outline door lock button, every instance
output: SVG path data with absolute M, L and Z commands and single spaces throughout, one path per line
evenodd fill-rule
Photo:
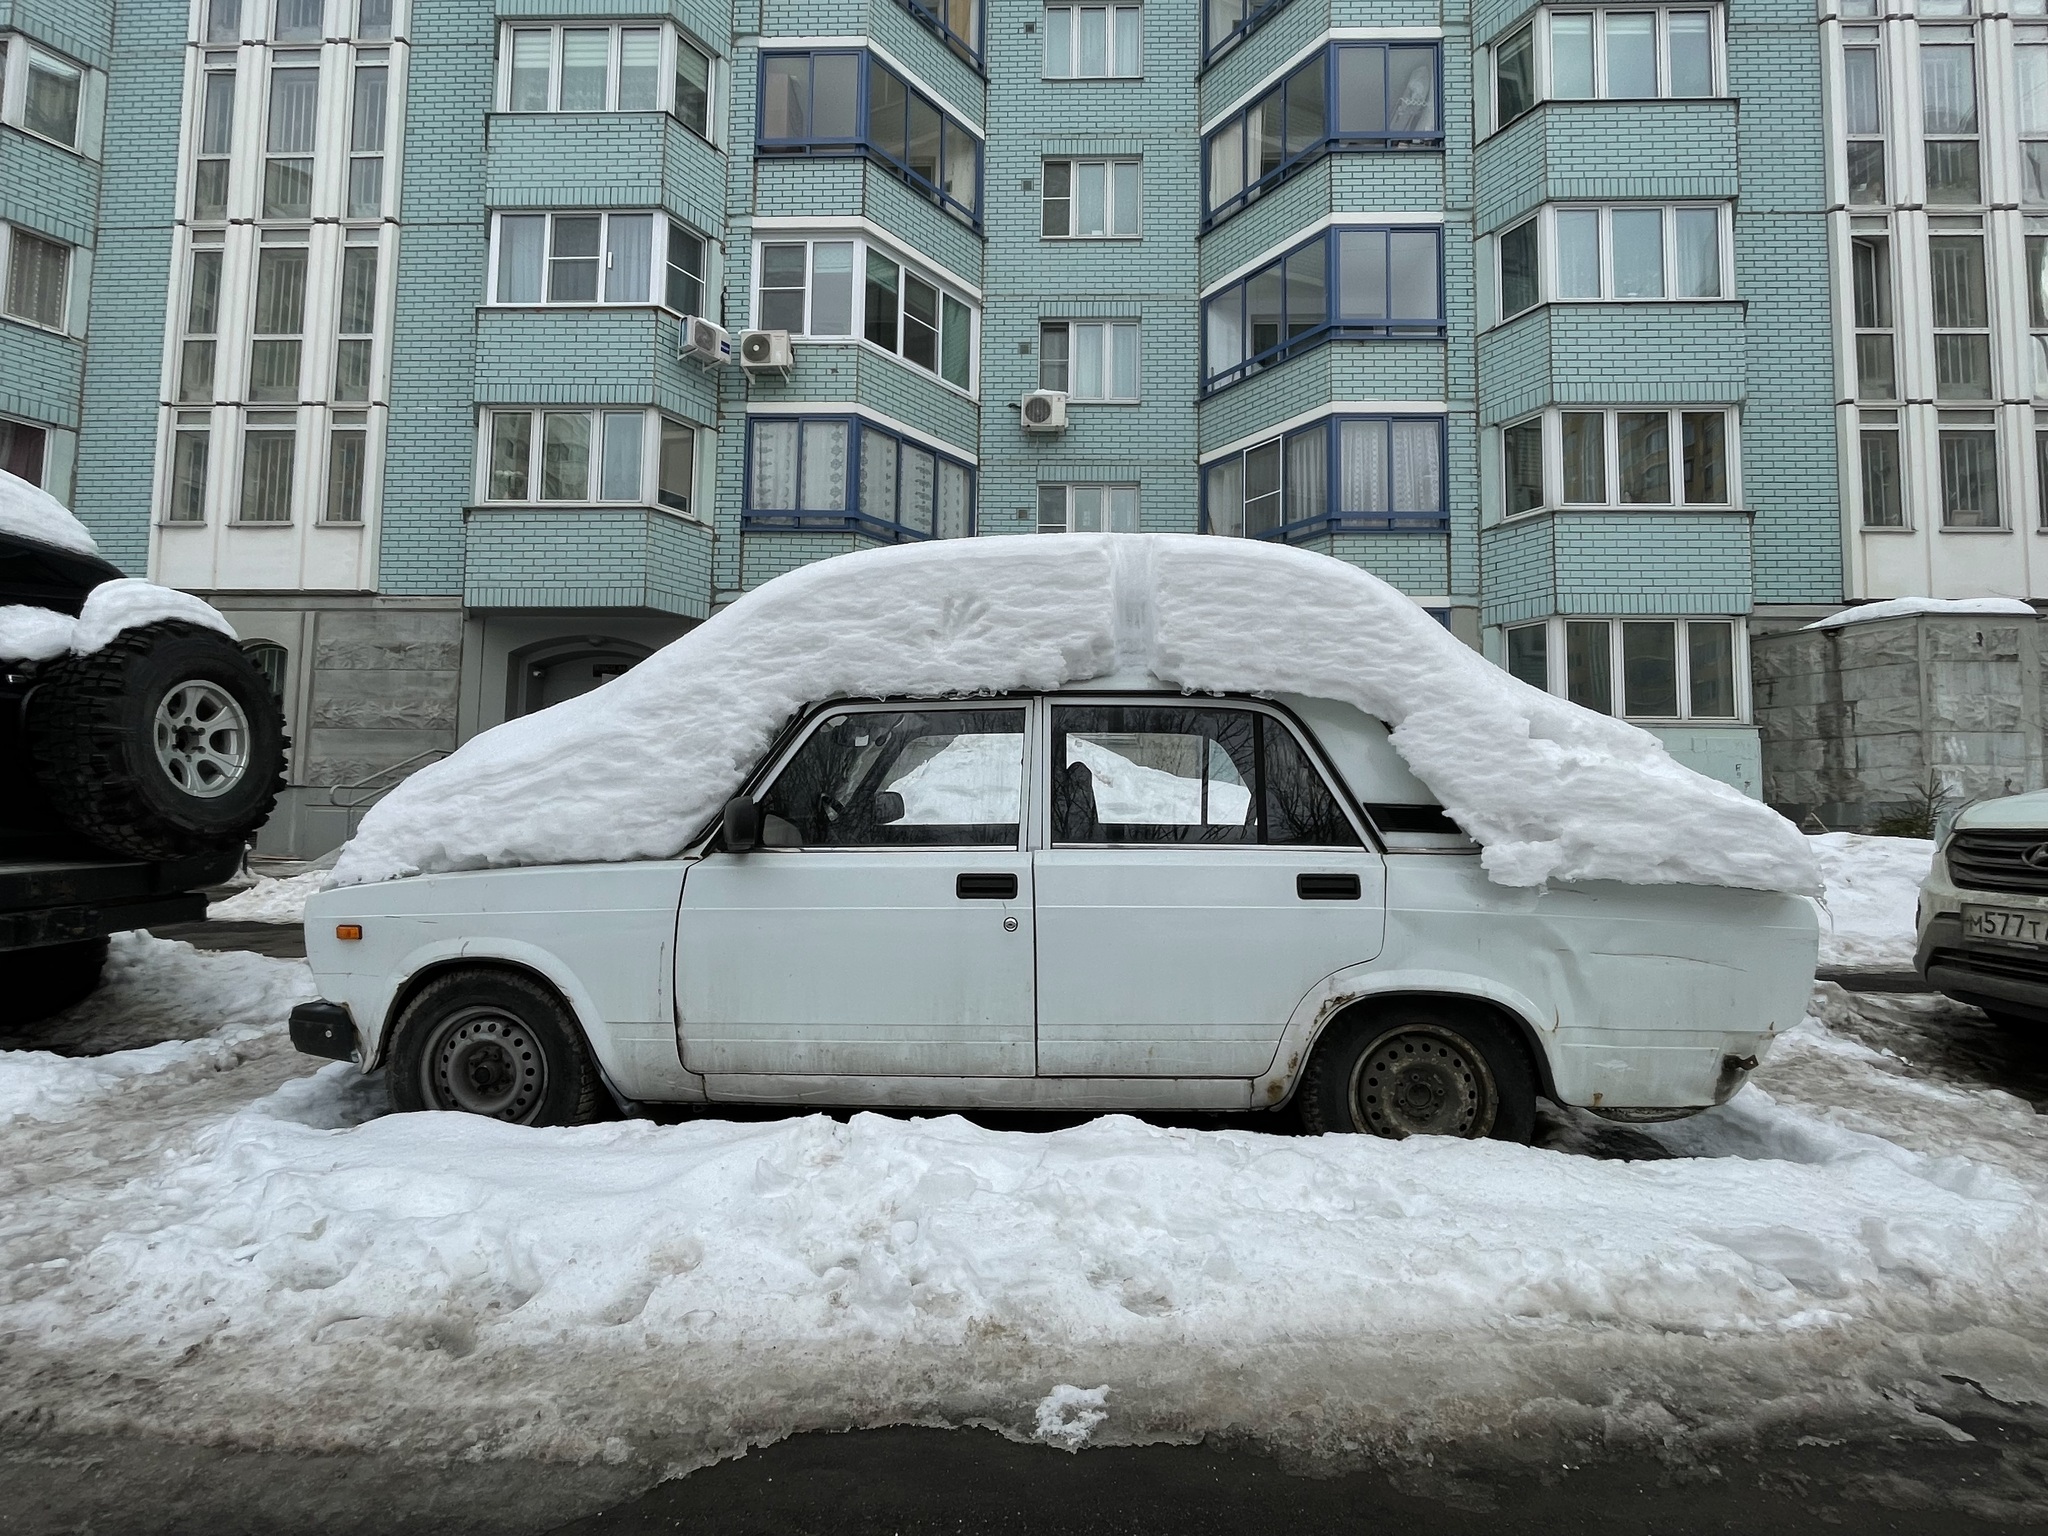
M 1014 916 L 1005 916 L 1002 926 L 1006 932 L 1016 932 L 1019 927 L 1019 920 Z

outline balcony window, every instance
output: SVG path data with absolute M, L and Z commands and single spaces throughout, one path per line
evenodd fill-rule
M 372 397 L 375 317 L 377 306 L 379 254 L 374 245 L 354 245 L 344 249 L 339 288 L 339 314 L 333 399 L 338 402 L 368 402 Z
M 1507 320 L 1540 302 L 1688 301 L 1729 297 L 1731 222 L 1726 204 L 1682 205 L 1550 206 L 1501 234 L 1498 242 L 1500 318 Z
M 363 521 L 367 477 L 368 433 L 365 425 L 338 423 L 328 432 L 328 476 L 320 520 L 328 524 L 353 525 Z
M 1329 151 L 1441 148 L 1443 140 L 1439 106 L 1440 51 L 1437 44 L 1338 43 L 1318 52 L 1240 111 L 1233 112 L 1205 138 L 1205 229 L 1246 205 Z
M 1207 298 L 1204 305 L 1204 389 L 1219 389 L 1330 340 L 1376 338 L 1440 338 L 1444 331 L 1441 228 L 1432 225 L 1389 228 L 1340 228 L 1320 234 Z
M 1288 0 L 1203 0 L 1203 57 L 1205 66 L 1227 51 L 1283 9 Z
M 1349 531 L 1440 531 L 1448 526 L 1444 418 L 1430 417 L 1335 416 L 1206 464 L 1203 469 L 1204 532 L 1291 542 Z
M 266 248 L 259 252 L 247 399 L 257 402 L 297 402 L 300 397 L 300 369 L 308 268 L 308 250 L 302 246 Z
M 262 213 L 265 219 L 305 219 L 310 217 L 320 72 L 316 56 L 307 64 L 274 65 L 270 73 Z
M 163 520 L 170 523 L 195 524 L 205 521 L 210 465 L 211 430 L 207 412 L 179 412 L 173 433 L 168 493 Z
M 962 390 L 972 390 L 978 307 L 930 271 L 899 259 L 893 252 L 868 239 L 766 239 L 758 244 L 753 314 L 757 328 L 788 330 L 792 336 L 816 340 L 863 339 Z
M 1526 684 L 1568 697 L 1572 702 L 1601 713 L 1645 721 L 1734 723 L 1742 718 L 1745 640 L 1742 621 L 1734 618 L 1627 618 L 1615 619 L 1552 618 L 1508 628 L 1503 636 L 1507 670 Z
M 865 155 L 891 167 L 912 187 L 979 227 L 982 143 L 968 127 L 887 66 L 862 51 L 770 54 L 762 54 L 757 148 L 761 154 Z
M 959 57 L 976 69 L 982 68 L 982 36 L 984 24 L 984 0 L 900 0 L 905 9 L 933 32 Z
M 704 253 L 704 239 L 668 218 L 645 212 L 585 213 L 501 213 L 494 218 L 494 247 L 489 303 L 496 305 L 674 305 L 685 298 L 701 305 Z
M 1720 11 L 1706 7 L 1547 10 L 1493 47 L 1494 129 L 1504 127 L 1543 100 L 1633 100 L 1713 97 L 1721 90 Z M 1544 29 L 1546 48 L 1538 49 L 1537 29 Z M 1547 57 L 1547 71 L 1537 67 Z
M 1982 199 L 1975 45 L 1969 29 L 1922 28 L 1919 51 L 1926 178 L 1928 205 L 1979 205 Z
M 830 529 L 901 541 L 967 537 L 973 533 L 975 470 L 963 460 L 857 416 L 751 417 L 748 424 L 743 531 Z
M 657 505 L 681 512 L 691 511 L 696 459 L 695 428 L 655 412 L 632 410 L 517 409 L 488 411 L 485 429 L 486 448 L 480 499 L 488 503 Z
M 291 523 L 293 488 L 296 470 L 296 428 L 291 412 L 248 412 L 242 435 L 242 472 L 237 521 L 244 524 L 281 525 Z
M 1930 297 L 1937 400 L 1991 400 L 1991 362 L 1983 235 L 1947 233 L 1928 236 Z
M 1142 76 L 1142 10 L 1141 6 L 1059 5 L 1046 7 L 1043 19 L 1043 76 L 1049 79 L 1133 78 Z
M 195 404 L 212 402 L 216 397 L 216 362 L 220 313 L 223 253 L 219 248 L 192 252 L 189 274 L 184 333 L 179 360 L 177 400 Z
M 1867 528 L 1903 528 L 1907 527 L 1902 489 L 1901 447 L 1897 411 L 1865 411 L 1860 413 L 1859 444 L 1860 487 L 1862 498 L 1862 525 Z
M 66 329 L 69 297 L 68 284 L 71 247 L 13 226 L 0 225 L 0 267 L 5 273 L 4 294 L 0 294 L 0 311 L 10 318 L 57 332 Z
M 1728 409 L 1570 409 L 1552 410 L 1506 427 L 1502 431 L 1503 509 L 1509 517 L 1546 507 L 1653 507 L 1724 508 L 1735 502 L 1733 453 L 1734 424 Z
M 1856 43 L 1843 49 L 1846 145 L 1846 197 L 1849 204 L 1861 206 L 1883 205 L 1887 200 L 1883 61 L 1875 28 L 1854 29 L 1858 35 Z
M 1857 235 L 1851 237 L 1852 314 L 1854 325 L 1854 362 L 1857 399 L 1890 400 L 1898 398 L 1889 236 Z
M 1939 412 L 1937 438 L 1941 504 L 1941 525 L 1944 530 L 1998 530 L 2004 528 L 1999 481 L 1998 442 L 1994 414 L 1988 411 Z
M 565 112 L 590 113 L 668 111 L 702 137 L 710 137 L 711 56 L 667 25 L 572 25 L 508 26 L 501 52 L 500 110 L 515 113 Z
M 346 194 L 346 218 L 371 219 L 381 216 L 383 205 L 383 152 L 385 148 L 388 68 L 384 63 L 359 65 L 354 72 Z
M 231 55 L 225 68 L 208 68 L 202 76 L 195 138 L 198 154 L 194 168 L 192 216 L 198 222 L 219 222 L 226 218 L 236 79 Z

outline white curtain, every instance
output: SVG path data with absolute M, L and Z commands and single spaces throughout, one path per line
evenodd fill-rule
M 1354 420 L 1341 423 L 1339 434 L 1339 510 L 1345 513 L 1383 515 L 1388 511 L 1388 422 L 1369 420 Z
M 936 490 L 936 459 L 932 453 L 906 443 L 903 447 L 903 501 L 901 520 L 904 526 L 923 532 L 932 532 Z
M 847 425 L 844 421 L 802 422 L 801 442 L 800 505 L 806 511 L 845 511 L 847 498 Z
M 1328 487 L 1327 424 L 1291 436 L 1286 443 L 1286 478 L 1284 490 L 1284 522 L 1292 524 L 1326 516 L 1328 511 Z
M 756 421 L 751 424 L 753 437 L 751 505 L 755 509 L 776 511 L 793 510 L 796 506 L 798 423 L 791 421 Z
M 897 439 L 875 430 L 864 430 L 861 435 L 860 462 L 860 510 L 865 516 L 893 522 L 898 516 L 898 484 Z
M 970 530 L 972 503 L 970 474 L 966 467 L 942 460 L 939 465 L 937 534 L 943 538 L 965 538 Z
M 653 218 L 650 214 L 614 215 L 608 219 L 608 267 L 605 278 L 605 298 L 607 302 L 642 303 L 649 299 Z
M 1440 513 L 1446 509 L 1441 456 L 1442 438 L 1439 424 L 1427 421 L 1405 421 L 1392 424 L 1392 511 Z

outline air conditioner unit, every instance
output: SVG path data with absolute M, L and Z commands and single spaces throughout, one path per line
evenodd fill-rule
M 1024 430 L 1032 432 L 1062 432 L 1067 426 L 1067 396 L 1057 391 L 1034 391 L 1024 395 L 1020 403 L 1020 420 Z
M 729 335 L 724 328 L 704 318 L 692 316 L 684 320 L 684 341 L 680 352 L 683 358 L 694 358 L 711 365 L 725 364 L 732 360 L 732 348 Z
M 789 331 L 783 330 L 751 330 L 742 333 L 739 345 L 739 361 L 748 371 L 789 370 L 794 363 Z

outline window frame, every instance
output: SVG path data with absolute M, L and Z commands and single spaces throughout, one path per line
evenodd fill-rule
M 630 19 L 574 21 L 500 20 L 499 52 L 492 108 L 500 114 L 528 116 L 572 114 L 607 115 L 658 112 L 673 118 L 706 142 L 716 146 L 719 56 L 694 40 L 673 23 L 650 16 Z M 563 33 L 569 31 L 609 31 L 604 108 L 562 108 Z M 660 39 L 656 64 L 655 102 L 652 106 L 627 108 L 617 105 L 621 90 L 624 34 L 629 31 L 658 31 Z M 513 102 L 516 33 L 549 33 L 549 61 L 546 107 L 514 107 Z M 685 49 L 705 60 L 707 81 L 705 123 L 701 129 L 681 113 L 677 90 L 680 54 Z
M 1079 242 L 1134 241 L 1143 239 L 1144 178 L 1142 156 L 1047 156 L 1041 158 L 1039 185 L 1040 218 L 1039 237 L 1042 241 Z M 1114 225 L 1119 204 L 1116 195 L 1116 167 L 1129 166 L 1135 170 L 1135 207 L 1132 211 L 1130 232 L 1076 233 L 1079 201 L 1077 189 L 1080 166 L 1104 166 L 1105 225 Z M 1050 168 L 1055 165 L 1067 166 L 1068 193 L 1065 198 L 1067 233 L 1047 234 L 1045 207 L 1052 199 L 1049 192 Z
M 1914 62 L 1922 107 L 1917 133 L 1921 145 L 1923 206 L 1931 210 L 1966 210 L 1986 207 L 1986 171 L 1984 145 L 1988 101 L 1987 80 L 1990 65 L 1984 40 L 1970 22 L 1954 25 L 1930 18 L 1915 33 Z M 1931 127 L 1927 119 L 1932 109 L 1927 85 L 1927 49 L 1951 49 L 1962 47 L 1969 49 L 1972 130 Z M 1937 146 L 1969 146 L 1975 166 L 1975 197 L 1936 199 L 1932 160 Z
M 485 510 L 612 510 L 638 508 L 705 521 L 698 508 L 705 461 L 704 428 L 652 406 L 481 405 L 477 412 L 477 453 L 471 505 Z M 590 421 L 586 467 L 586 496 L 545 498 L 540 493 L 544 468 L 545 436 L 543 417 L 581 415 Z M 603 496 L 605 417 L 636 416 L 640 418 L 638 494 L 623 498 Z M 501 417 L 527 419 L 526 496 L 498 498 L 491 495 L 496 418 Z M 693 435 L 691 482 L 687 507 L 678 507 L 663 499 L 660 484 L 660 455 L 664 423 L 679 425 Z
M 965 7 L 972 12 L 974 37 L 962 35 L 953 24 L 951 17 L 943 12 L 953 10 L 963 0 L 936 0 L 931 5 L 922 0 L 897 0 L 907 12 L 929 30 L 952 52 L 979 73 L 986 74 L 983 44 L 987 34 L 986 0 L 964 0 Z
M 1729 96 L 1726 0 L 1695 0 L 1691 3 L 1651 3 L 1573 4 L 1541 10 L 1521 24 L 1506 29 L 1487 45 L 1485 76 L 1488 122 L 1481 139 L 1502 131 L 1542 105 L 1554 103 L 1573 105 L 1606 102 L 1673 102 L 1723 100 Z M 1656 93 L 1651 96 L 1616 96 L 1608 92 L 1607 16 L 1614 14 L 1654 14 L 1652 45 L 1657 79 Z M 1672 89 L 1671 16 L 1675 13 L 1701 13 L 1708 15 L 1709 89 L 1704 95 L 1678 95 Z M 1591 95 L 1562 96 L 1555 89 L 1552 23 L 1559 16 L 1590 16 Z M 1509 46 L 1526 33 L 1531 50 L 1529 104 L 1511 114 L 1502 111 L 1500 61 Z
M 1378 40 L 1331 40 L 1292 62 L 1202 133 L 1199 145 L 1202 219 L 1200 227 L 1204 233 L 1239 213 L 1328 154 L 1342 152 L 1442 153 L 1445 143 L 1443 103 L 1444 68 L 1442 39 L 1394 39 Z M 1391 50 L 1428 50 L 1433 54 L 1432 111 L 1434 130 L 1394 129 L 1344 131 L 1341 127 L 1339 54 L 1347 51 L 1376 52 L 1381 56 L 1383 109 L 1392 112 L 1385 83 Z M 1286 89 L 1303 69 L 1317 62 L 1319 54 L 1322 67 L 1323 133 L 1292 154 L 1285 153 L 1273 169 L 1252 176 L 1252 118 L 1270 100 L 1278 100 L 1281 120 L 1286 121 Z M 1241 173 L 1238 190 L 1218 204 L 1212 179 L 1218 141 L 1236 133 Z
M 74 334 L 71 324 L 75 289 L 78 247 L 37 230 L 27 229 L 7 221 L 0 221 L 0 320 L 32 328 L 47 334 L 69 336 Z M 55 248 L 62 254 L 63 268 L 60 297 L 56 306 L 58 317 L 54 324 L 34 316 L 18 313 L 11 307 L 17 242 L 24 238 Z
M 1039 50 L 1040 79 L 1049 82 L 1075 82 L 1143 79 L 1145 71 L 1145 21 L 1143 4 L 1120 0 L 1048 0 L 1041 8 L 1039 24 L 1041 34 Z M 1105 46 L 1111 68 L 1104 74 L 1083 74 L 1079 72 L 1079 12 L 1091 9 L 1105 9 Z M 1126 70 L 1115 69 L 1118 31 L 1116 13 L 1125 9 L 1137 14 L 1137 55 L 1132 69 Z M 1068 74 L 1053 74 L 1047 57 L 1053 25 L 1051 18 L 1053 11 L 1067 12 L 1068 58 L 1073 68 Z
M 1844 99 L 1843 103 L 1842 194 L 1844 202 L 1852 208 L 1873 208 L 1886 206 L 1890 192 L 1889 139 L 1889 58 L 1878 27 L 1844 27 L 1841 45 Z M 1870 56 L 1877 123 L 1875 130 L 1855 128 L 1850 116 L 1849 62 L 1851 55 Z M 1850 166 L 1850 157 L 1859 147 L 1868 150 L 1874 147 L 1877 172 L 1876 197 L 1857 197 L 1858 185 Z
M 861 344 L 971 398 L 979 398 L 979 361 L 982 303 L 967 287 L 930 266 L 900 256 L 896 249 L 863 230 L 810 233 L 756 230 L 752 242 L 748 316 L 753 329 L 766 329 L 763 298 L 767 246 L 804 246 L 803 328 L 789 330 L 792 343 Z M 846 245 L 851 248 L 850 289 L 850 330 L 846 333 L 812 334 L 816 286 L 815 251 L 819 245 Z M 939 290 L 940 328 L 936 343 L 939 368 L 929 370 L 904 352 L 906 338 L 902 321 L 904 277 L 906 273 Z M 896 343 L 893 351 L 867 336 L 868 267 L 870 253 L 898 267 Z M 968 318 L 967 379 L 965 385 L 947 377 L 945 373 L 948 302 L 965 310 Z M 790 292 L 785 286 L 771 291 Z
M 1142 532 L 1143 503 L 1141 481 L 1040 481 L 1036 487 L 1036 531 L 1041 534 L 1075 532 Z M 1076 492 L 1097 492 L 1107 498 L 1110 494 L 1128 492 L 1131 497 L 1130 519 L 1132 526 L 1127 528 L 1108 527 L 1078 530 L 1074 527 Z M 1048 492 L 1058 492 L 1061 520 L 1057 525 L 1047 521 Z M 1105 498 L 1102 514 L 1104 522 L 1113 522 L 1115 514 Z
M 1441 222 L 1393 224 L 1349 223 L 1328 226 L 1201 294 L 1198 318 L 1200 329 L 1201 395 L 1207 397 L 1336 339 L 1442 342 L 1448 333 L 1444 267 L 1445 231 Z M 1341 241 L 1346 235 L 1387 235 L 1426 232 L 1434 237 L 1436 252 L 1435 282 L 1437 315 L 1432 319 L 1420 317 L 1345 318 L 1341 313 Z M 1324 311 L 1319 323 L 1289 335 L 1285 307 L 1285 268 L 1291 259 L 1321 241 L 1324 245 L 1323 272 Z M 1281 341 L 1256 353 L 1251 351 L 1249 291 L 1252 284 L 1272 271 L 1281 274 Z M 1234 290 L 1240 295 L 1239 332 L 1245 352 L 1241 359 L 1218 371 L 1210 358 L 1212 305 Z M 1394 276 L 1391 260 L 1382 261 L 1390 307 Z
M 1202 69 L 1206 68 L 1276 16 L 1290 0 L 1238 0 L 1241 15 L 1220 37 L 1214 34 L 1211 24 L 1215 19 L 1212 0 L 1203 0 L 1201 11 Z
M 1448 417 L 1429 413 L 1344 411 L 1321 417 L 1235 450 L 1203 460 L 1199 467 L 1200 532 L 1209 536 L 1254 538 L 1270 542 L 1293 543 L 1348 532 L 1443 534 L 1450 529 Z M 1440 510 L 1433 512 L 1422 509 L 1395 510 L 1392 506 L 1392 461 L 1389 453 L 1388 511 L 1382 513 L 1346 511 L 1334 505 L 1340 497 L 1343 425 L 1352 422 L 1381 423 L 1390 429 L 1397 424 L 1426 424 L 1435 428 L 1437 456 L 1436 477 L 1440 493 Z M 1211 471 L 1235 463 L 1242 467 L 1252 454 L 1271 448 L 1278 449 L 1278 472 L 1274 492 L 1282 518 L 1271 527 L 1256 533 L 1218 531 L 1211 508 Z M 1317 430 L 1326 431 L 1324 479 L 1328 508 L 1322 516 L 1290 522 L 1285 520 L 1288 444 Z M 1240 479 L 1240 524 L 1244 521 L 1242 509 L 1244 480 Z
M 1605 711 L 1610 718 L 1670 727 L 1724 726 L 1738 728 L 1752 726 L 1754 705 L 1749 668 L 1749 637 L 1746 616 L 1733 614 L 1555 614 L 1525 622 L 1500 626 L 1501 670 L 1508 671 L 1515 634 L 1541 628 L 1545 641 L 1546 693 L 1569 700 L 1567 625 L 1601 624 L 1607 626 L 1606 649 L 1611 710 Z M 1674 661 L 1676 714 L 1628 713 L 1624 624 L 1664 623 L 1676 626 Z M 1733 711 L 1722 716 L 1695 713 L 1693 696 L 1693 626 L 1732 626 L 1729 666 Z
M 756 63 L 755 151 L 761 156 L 863 157 L 888 169 L 916 191 L 979 231 L 982 227 L 982 210 L 985 200 L 986 146 L 981 131 L 945 105 L 939 96 L 865 48 L 766 48 L 759 50 Z M 766 77 L 771 61 L 801 57 L 811 61 L 811 93 L 815 91 L 815 63 L 820 57 L 849 56 L 858 59 L 853 134 L 844 136 L 810 134 L 802 138 L 770 138 L 766 131 Z M 914 103 L 921 102 L 940 120 L 938 182 L 934 182 L 877 142 L 871 115 L 872 83 L 875 70 L 886 70 L 904 85 L 906 96 L 906 146 L 908 117 Z M 974 205 L 964 205 L 946 189 L 948 124 L 974 148 Z M 806 119 L 813 117 L 807 97 Z
M 1499 457 L 1500 521 L 1507 522 L 1548 513 L 1743 513 L 1746 509 L 1741 475 L 1740 410 L 1735 404 L 1550 406 L 1503 423 L 1497 430 L 1503 444 Z M 1619 500 L 1621 443 L 1617 418 L 1622 415 L 1666 415 L 1666 478 L 1672 501 L 1625 501 Z M 1684 417 L 1720 415 L 1726 500 L 1692 502 L 1684 499 Z M 1600 416 L 1604 500 L 1581 502 L 1564 500 L 1563 417 L 1568 416 Z M 1537 506 L 1513 510 L 1507 434 L 1540 423 L 1542 498 Z
M 1503 325 L 1548 305 L 1669 305 L 1730 303 L 1740 299 L 1734 288 L 1735 259 L 1732 203 L 1720 200 L 1620 201 L 1606 202 L 1563 201 L 1545 204 L 1491 236 L 1494 325 Z M 1621 295 L 1615 292 L 1613 214 L 1651 210 L 1660 212 L 1661 280 L 1665 292 L 1657 295 Z M 1560 291 L 1559 214 L 1588 212 L 1597 214 L 1600 294 L 1564 296 Z M 1680 264 L 1678 221 L 1682 213 L 1712 211 L 1716 221 L 1716 263 L 1719 292 L 1713 295 L 1677 295 Z M 1505 254 L 1508 238 L 1527 229 L 1535 224 L 1536 267 L 1533 302 L 1509 310 Z
M 656 308 L 679 315 L 667 302 L 671 226 L 701 243 L 705 271 L 698 276 L 701 292 L 712 292 L 717 263 L 715 240 L 683 223 L 663 208 L 632 208 L 490 209 L 484 307 L 495 309 L 609 309 Z M 600 219 L 596 258 L 597 298 L 556 300 L 548 297 L 556 219 L 592 217 Z M 612 218 L 651 218 L 647 299 L 613 299 L 604 298 Z M 544 219 L 540 271 L 541 297 L 534 300 L 511 300 L 499 298 L 503 221 L 509 218 L 537 218 Z
M 851 412 L 749 412 L 743 438 L 741 532 L 832 531 L 854 533 L 902 544 L 975 536 L 979 512 L 979 466 L 964 455 Z M 797 423 L 800 453 L 803 424 L 833 423 L 847 426 L 843 509 L 759 508 L 755 505 L 755 430 L 758 423 Z M 898 508 L 901 503 L 901 451 L 905 444 L 966 472 L 967 503 L 964 532 L 950 536 L 940 531 L 939 487 L 942 479 L 935 463 L 933 479 L 933 523 L 929 532 L 892 518 L 884 519 L 867 514 L 860 505 L 862 437 L 871 432 L 891 439 L 898 445 Z M 796 474 L 800 501 L 803 478 L 800 466 Z
M 1091 317 L 1077 320 L 1041 319 L 1038 326 L 1037 342 L 1040 370 L 1039 389 L 1050 390 L 1044 381 L 1044 336 L 1050 330 L 1064 330 L 1066 334 L 1066 368 L 1067 387 L 1054 391 L 1077 403 L 1117 405 L 1142 404 L 1145 381 L 1143 323 L 1138 319 L 1107 319 Z M 1114 373 L 1109 361 L 1113 357 L 1114 331 L 1127 328 L 1135 333 L 1137 372 L 1135 391 L 1129 395 L 1082 395 L 1073 390 L 1076 350 L 1074 332 L 1077 327 L 1100 327 L 1105 331 L 1103 353 L 1106 380 Z
M 97 160 L 101 157 L 88 143 L 93 137 L 89 121 L 99 94 L 98 72 L 90 65 L 13 28 L 0 28 L 0 122 L 42 143 L 53 145 L 82 159 Z M 50 67 L 52 72 L 73 75 L 74 96 L 70 139 L 62 138 L 31 125 L 28 117 L 29 77 L 38 61 Z

